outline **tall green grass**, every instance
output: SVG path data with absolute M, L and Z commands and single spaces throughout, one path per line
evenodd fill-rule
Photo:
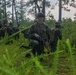
M 75 70 L 76 66 L 75 53 L 76 51 L 72 50 L 75 49 L 75 45 L 74 47 L 72 43 L 73 38 L 68 34 L 70 32 L 66 29 L 68 28 L 65 28 L 63 30 L 63 40 L 58 42 L 57 47 L 57 48 L 56 52 L 51 52 L 48 54 L 46 53 L 39 56 L 33 56 L 31 53 L 31 57 L 28 58 L 24 56 L 31 51 L 29 48 L 29 50 L 22 48 L 20 49 L 21 44 L 24 43 L 26 45 L 28 44 L 28 40 L 24 38 L 23 38 L 22 34 L 19 35 L 21 35 L 19 40 L 15 41 L 17 40 L 14 40 L 14 43 L 9 45 L 6 45 L 5 42 L 8 39 L 12 37 L 18 33 L 20 32 L 21 34 L 21 31 L 18 32 L 14 34 L 9 37 L 5 37 L 4 39 L 0 40 L 0 75 L 68 75 L 66 74 L 71 75 L 76 75 L 76 68 Z M 75 32 L 73 35 L 72 32 L 75 27 L 74 27 L 70 25 L 71 28 L 72 27 L 72 30 L 71 29 L 70 27 L 69 29 L 71 34 L 74 36 Z M 65 56 L 68 59 L 65 63 L 65 58 L 60 58 Z M 68 72 L 67 70 L 67 66 L 69 66 Z M 58 72 L 58 70 L 62 70 L 62 72 Z M 71 23 L 67 22 L 69 23 L 66 23 L 68 25 L 69 28 L 69 24 Z M 66 40 L 69 36 L 69 38 L 66 42 Z M 43 58 L 43 59 L 41 62 L 40 59 Z M 65 25 L 65 27 L 68 27 L 66 25 Z M 66 72 L 63 71 L 65 70 Z M 64 23 L 62 23 L 64 24 L 66 24 Z M 59 67 L 60 65 L 60 69 Z M 63 66 L 65 67 L 62 67 Z
M 68 38 L 66 42 L 67 43 L 69 54 L 70 61 L 70 65 L 72 73 L 72 75 L 75 75 L 76 74 L 75 61 L 74 52 L 71 46 L 71 44 Z
M 6 49 L 4 53 L 0 55 L 0 70 L 2 74 L 3 75 L 8 75 L 6 74 L 11 75 L 57 75 L 58 68 L 59 58 L 60 53 L 62 53 L 65 51 L 60 51 L 60 44 L 58 41 L 58 44 L 56 52 L 48 54 L 42 54 L 44 55 L 34 57 L 32 54 L 31 58 L 26 58 L 25 56 L 30 50 L 21 49 L 21 51 L 17 45 L 17 47 L 15 46 L 17 48 L 13 48 L 12 51 L 8 46 Z M 70 64 L 71 62 L 71 68 L 73 72 L 73 74 L 71 75 L 75 75 L 75 69 L 74 65 L 75 67 L 74 61 L 74 57 L 72 53 L 72 49 L 70 44 L 68 40 L 67 44 L 68 50 L 70 54 L 69 58 L 71 59 L 70 62 L 71 60 Z M 49 58 L 49 59 L 48 63 L 45 62 L 46 59 L 42 61 L 38 60 L 41 58 L 45 59 L 43 58 Z M 50 59 L 52 56 L 53 61 L 51 65 L 52 65 L 50 68 L 48 64 L 51 60 Z M 15 45 L 10 45 L 12 49 L 12 47 Z M 49 67 L 47 67 L 43 64 L 47 64 L 47 66 Z M 1 50 L 1 46 L 0 48 Z

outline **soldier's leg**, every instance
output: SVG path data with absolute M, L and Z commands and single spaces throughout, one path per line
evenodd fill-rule
M 30 40 L 30 44 L 29 44 L 32 48 L 32 52 L 35 56 L 37 52 L 38 52 L 39 48 L 39 42 L 36 40 Z
M 55 52 L 56 50 L 57 44 L 58 43 L 54 42 L 50 44 L 51 48 L 51 52 Z
M 40 40 L 39 43 L 39 48 L 38 53 L 40 56 L 43 52 L 44 54 L 44 44 L 43 40 Z
M 56 51 L 57 43 L 55 43 L 57 42 L 53 43 L 52 49 L 54 53 Z

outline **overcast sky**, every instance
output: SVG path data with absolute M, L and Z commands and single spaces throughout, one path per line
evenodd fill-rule
M 70 5 L 65 5 L 65 7 L 69 7 L 67 8 L 71 10 L 68 12 L 69 11 L 64 11 L 64 9 L 62 9 L 62 18 L 72 18 L 73 21 L 74 19 L 74 15 L 76 12 L 76 8 L 72 7 L 68 6 Z M 57 4 L 54 9 L 51 9 L 51 7 L 48 9 L 46 9 L 46 14 L 49 9 L 51 12 L 50 14 L 53 14 L 55 19 L 58 20 L 59 12 L 58 13 L 59 9 L 58 5 L 59 7 L 58 2 L 57 0 L 48 0 L 52 3 L 50 4 L 53 5 Z M 47 15 L 46 18 L 48 18 Z M 34 19 L 33 16 L 32 18 Z M 24 0 L 26 1 L 28 0 Z M 31 15 L 30 14 L 30 16 L 31 16 Z M 28 17 L 28 16 L 27 15 L 27 17 Z
M 47 11 L 50 10 L 52 12 L 49 14 L 53 14 L 55 19 L 58 20 L 59 13 L 58 10 L 59 12 L 58 1 L 56 0 L 47 0 L 50 1 L 52 6 L 56 4 L 57 4 L 54 9 L 51 9 L 51 7 L 47 9 L 46 8 L 46 13 L 47 15 Z M 70 12 L 66 11 L 65 12 L 63 8 L 62 11 L 62 19 L 63 17 L 66 18 L 70 18 L 74 19 L 74 13 L 76 13 L 76 8 L 68 6 L 68 9 L 70 9 Z M 31 15 L 28 16 L 27 14 L 26 17 L 31 17 L 33 19 L 35 18 Z M 26 2 L 30 0 L 22 0 Z M 47 16 L 46 14 L 46 18 L 49 18 Z M 17 0 L 19 1 L 21 0 Z

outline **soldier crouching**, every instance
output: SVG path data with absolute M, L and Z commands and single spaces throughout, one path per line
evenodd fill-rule
M 40 55 L 43 53 L 44 53 L 44 43 L 42 39 L 40 38 L 38 39 L 31 39 L 30 42 L 29 47 L 30 45 L 33 49 L 32 50 L 33 55 L 37 55 L 35 54 Z
M 50 35 L 49 28 L 44 22 L 43 24 L 43 20 L 44 16 L 43 13 L 38 13 L 37 20 L 37 22 L 36 22 L 30 27 L 29 32 L 30 44 L 29 44 L 32 48 L 32 52 L 34 55 L 38 54 L 36 55 L 40 55 L 44 53 L 44 47 L 46 40 L 47 42 Z

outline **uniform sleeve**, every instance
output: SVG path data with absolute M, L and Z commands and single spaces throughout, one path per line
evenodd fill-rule
M 34 29 L 34 25 L 32 25 L 29 29 L 29 36 L 28 34 L 29 38 L 29 39 L 33 39 L 34 37 L 34 33 L 35 33 Z
M 59 39 L 62 40 L 62 32 L 59 30 L 58 29 L 56 33 Z
M 47 26 L 46 27 L 46 33 L 48 37 L 48 41 L 49 40 L 51 36 L 50 37 L 51 28 Z

